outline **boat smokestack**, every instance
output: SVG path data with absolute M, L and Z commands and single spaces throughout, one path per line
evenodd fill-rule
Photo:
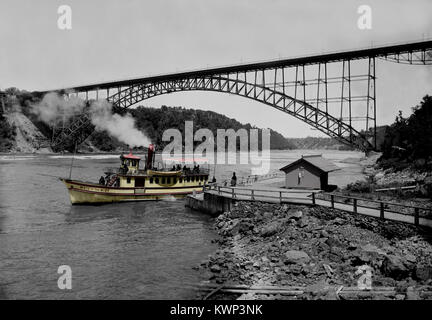
M 146 169 L 151 169 L 153 167 L 154 149 L 154 145 L 152 144 L 150 144 L 148 148 L 148 152 L 146 165 Z

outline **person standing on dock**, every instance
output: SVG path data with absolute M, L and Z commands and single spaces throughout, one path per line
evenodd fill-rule
M 234 187 L 236 186 L 237 182 L 237 178 L 235 172 L 233 172 L 233 175 L 231 179 L 231 186 Z

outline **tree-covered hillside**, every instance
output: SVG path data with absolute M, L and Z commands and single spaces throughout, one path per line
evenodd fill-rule
M 217 129 L 233 129 L 236 131 L 242 128 L 248 130 L 257 128 L 249 124 L 243 124 L 234 119 L 229 118 L 216 112 L 164 106 L 159 108 L 144 107 L 140 106 L 135 109 L 130 109 L 121 114 L 128 113 L 135 119 L 136 127 L 144 132 L 158 148 L 162 148 L 169 142 L 162 142 L 162 134 L 166 129 L 175 128 L 180 129 L 184 138 L 184 131 L 185 121 L 193 121 L 195 131 L 202 128 L 206 128 L 210 129 L 216 138 Z M 53 130 L 50 125 L 40 119 L 33 106 L 39 103 L 43 98 L 40 94 L 14 88 L 8 88 L 3 93 L 3 97 L 5 112 L 20 112 L 30 119 L 40 132 L 49 140 L 52 138 Z M 89 151 L 93 150 L 92 146 L 103 151 L 113 151 L 119 149 L 124 149 L 128 146 L 104 131 L 94 131 L 92 134 L 81 147 L 82 150 Z M 2 116 L 0 118 L 0 141 L 1 151 L 9 151 L 14 141 L 14 128 L 9 125 L 6 118 Z M 293 149 L 295 146 L 279 133 L 275 131 L 271 130 L 270 145 L 271 149 Z M 259 129 L 259 146 L 261 146 L 261 129 Z
M 413 113 L 408 117 L 404 117 L 400 111 L 393 124 L 387 128 L 384 140 L 381 146 L 383 154 L 380 162 L 385 167 L 393 167 L 400 169 L 413 165 L 417 167 L 432 169 L 432 96 L 426 95 L 423 99 L 420 104 L 413 108 Z
M 140 106 L 129 111 L 136 120 L 137 127 L 145 132 L 151 140 L 159 146 L 165 146 L 168 142 L 162 142 L 162 136 L 164 131 L 171 128 L 178 129 L 184 138 L 185 121 L 193 121 L 194 131 L 204 128 L 210 129 L 216 138 L 217 129 L 233 129 L 236 131 L 240 129 L 247 129 L 245 130 L 255 129 L 259 129 L 259 142 L 261 146 L 261 129 L 248 124 L 243 124 L 236 120 L 215 112 L 192 109 L 188 109 L 181 107 L 171 107 L 163 106 L 160 108 L 153 108 Z M 271 129 L 270 134 L 270 145 L 271 149 L 291 149 L 295 146 L 279 133 Z M 201 142 L 195 142 L 198 144 Z

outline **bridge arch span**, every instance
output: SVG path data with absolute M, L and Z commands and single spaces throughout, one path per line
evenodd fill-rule
M 209 91 L 233 94 L 263 103 L 278 110 L 286 113 L 302 121 L 319 130 L 329 136 L 335 138 L 344 143 L 350 145 L 355 145 L 362 150 L 368 150 L 373 149 L 372 144 L 368 141 L 366 137 L 348 124 L 324 111 L 303 101 L 287 95 L 285 93 L 261 84 L 248 82 L 242 79 L 233 79 L 228 76 L 207 76 L 203 77 L 197 77 L 178 80 L 171 80 L 139 84 L 132 85 L 108 97 L 108 100 L 117 108 L 126 109 L 135 104 L 154 97 L 175 92 L 190 91 Z

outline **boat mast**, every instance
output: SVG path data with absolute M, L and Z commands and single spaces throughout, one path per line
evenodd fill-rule
M 71 179 L 73 164 L 76 151 L 77 147 L 77 143 L 75 141 L 75 146 L 73 156 L 71 162 L 69 176 L 69 180 Z

